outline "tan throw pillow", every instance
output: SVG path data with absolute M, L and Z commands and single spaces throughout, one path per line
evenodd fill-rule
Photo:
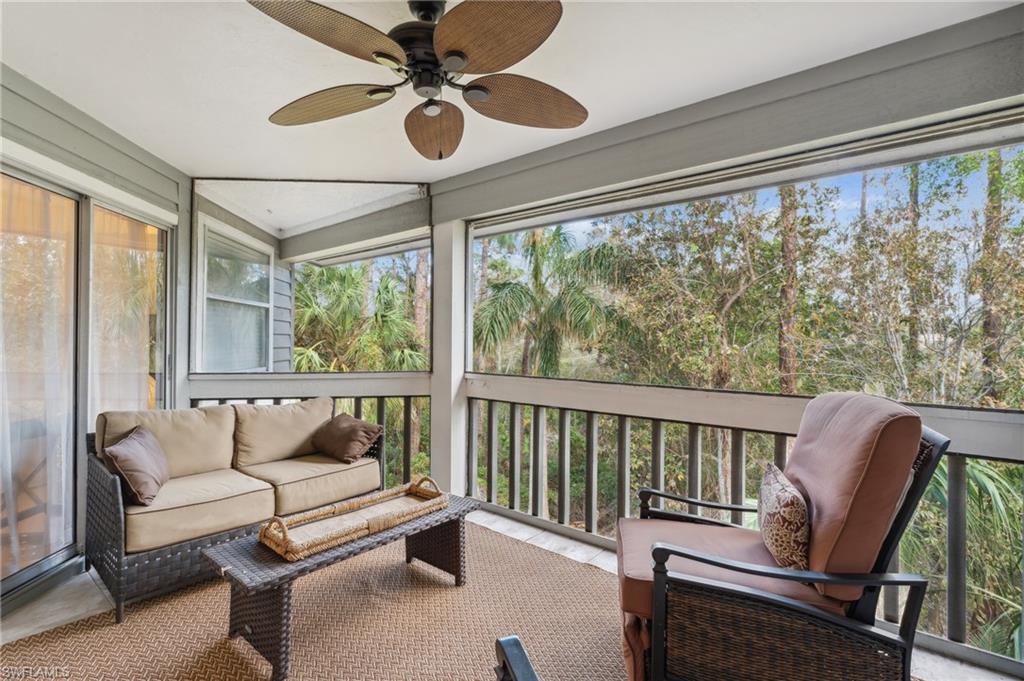
M 775 560 L 781 567 L 798 570 L 808 570 L 808 559 L 810 527 L 807 504 L 800 492 L 775 465 L 769 464 L 766 468 L 759 494 L 758 505 L 758 520 L 764 544 Z
M 150 505 L 162 486 L 170 479 L 168 463 L 162 447 L 152 432 L 140 425 L 131 430 L 129 434 L 115 444 L 105 448 L 104 457 L 109 466 L 113 468 L 125 483 L 131 500 L 138 504 L 146 506 Z
M 370 423 L 345 414 L 339 414 L 319 428 L 314 434 L 312 440 L 314 446 L 318 451 L 329 455 L 345 463 L 351 463 L 362 457 L 383 433 L 383 427 L 377 424 Z

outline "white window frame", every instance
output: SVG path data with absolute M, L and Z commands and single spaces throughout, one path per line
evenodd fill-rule
M 198 213 L 198 232 L 196 260 L 197 283 L 196 288 L 196 317 L 197 341 L 195 345 L 196 367 L 199 372 L 210 373 L 205 364 L 204 352 L 205 348 L 207 301 L 211 298 L 217 300 L 259 308 L 267 310 L 268 317 L 266 347 L 266 361 L 264 365 L 234 372 L 217 371 L 212 373 L 271 373 L 273 369 L 274 297 L 275 293 L 274 274 L 276 263 L 276 254 L 273 245 L 266 243 L 203 213 Z M 268 302 L 264 303 L 207 293 L 207 262 L 206 253 L 207 236 L 211 231 L 220 237 L 229 240 L 267 255 L 269 259 L 269 281 Z

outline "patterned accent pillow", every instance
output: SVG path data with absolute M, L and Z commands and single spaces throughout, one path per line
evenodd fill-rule
M 808 509 L 805 500 L 799 491 L 774 464 L 769 464 L 766 468 L 759 494 L 758 505 L 758 519 L 763 542 L 780 567 L 802 570 L 808 569 L 808 559 L 810 528 Z

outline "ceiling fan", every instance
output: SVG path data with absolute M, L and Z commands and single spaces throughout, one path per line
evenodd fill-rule
M 348 15 L 308 0 L 248 0 L 251 5 L 292 29 L 346 54 L 385 66 L 403 80 L 394 84 L 349 84 L 318 91 L 287 104 L 269 117 L 272 123 L 287 126 L 317 122 L 373 108 L 393 98 L 398 88 L 411 84 L 415 93 L 426 100 L 407 114 L 404 125 L 408 140 L 421 155 L 433 161 L 451 157 L 461 141 L 464 124 L 462 111 L 453 103 L 442 98 L 446 88 L 460 92 L 466 104 L 484 116 L 507 123 L 544 128 L 575 128 L 585 121 L 589 112 L 571 96 L 538 80 L 501 72 L 531 54 L 548 38 L 562 16 L 562 6 L 558 0 L 465 0 L 446 13 L 444 0 L 411 0 L 407 3 L 416 20 L 400 24 L 386 34 Z M 458 82 L 466 75 L 481 76 L 463 84 Z

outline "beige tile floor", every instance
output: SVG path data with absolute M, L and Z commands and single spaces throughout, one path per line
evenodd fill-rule
M 114 603 L 94 571 L 78 575 L 49 591 L 33 602 L 11 613 L 0 612 L 0 641 L 5 643 L 34 634 L 111 609 Z M 467 516 L 470 521 L 506 535 L 612 573 L 616 573 L 616 559 L 613 551 L 606 550 L 486 511 L 477 511 Z M 930 681 L 1011 681 L 1009 677 L 975 667 L 918 649 L 914 656 L 914 674 Z

